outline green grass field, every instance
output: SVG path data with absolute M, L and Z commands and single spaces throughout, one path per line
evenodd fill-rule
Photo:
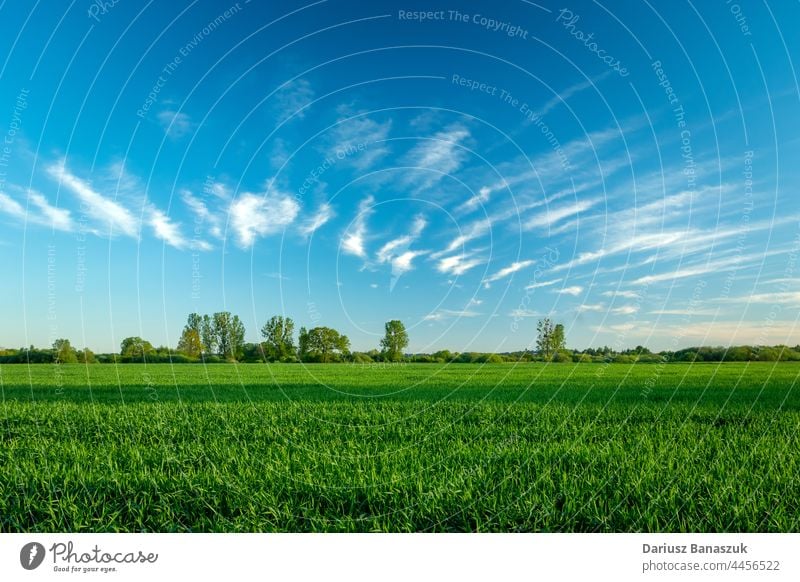
M 40 366 L 9 365 L 1 366 L 0 529 L 4 531 L 662 531 L 800 531 L 800 364 L 722 364 L 619 365 L 582 364 L 353 366 L 347 365 L 148 365 Z

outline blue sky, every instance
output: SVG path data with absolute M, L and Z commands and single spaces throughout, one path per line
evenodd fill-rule
M 242 316 L 252 342 L 267 317 L 283 312 L 299 325 L 330 325 L 349 335 L 355 350 L 376 347 L 386 319 L 405 321 L 413 350 L 506 351 L 530 346 L 539 316 L 565 323 L 569 347 L 646 345 L 659 350 L 696 345 L 799 343 L 800 167 L 800 92 L 794 63 L 800 52 L 797 3 L 671 3 L 669 9 L 648 3 L 416 2 L 283 2 L 95 3 L 79 0 L 66 7 L 0 3 L 0 259 L 4 268 L 0 346 L 47 345 L 60 336 L 99 351 L 112 351 L 130 334 L 174 347 L 188 312 L 232 311 Z

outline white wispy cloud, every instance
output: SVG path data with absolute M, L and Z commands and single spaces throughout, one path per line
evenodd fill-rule
M 637 329 L 637 324 L 641 325 L 642 322 L 632 323 L 634 322 L 625 322 L 623 323 L 608 323 L 601 325 L 591 327 L 592 331 L 600 334 L 605 333 L 626 333 L 631 331 Z
M 537 113 L 542 116 L 558 106 L 566 102 L 570 97 L 587 89 L 595 87 L 597 83 L 610 75 L 611 71 L 607 71 L 593 78 L 578 82 L 562 90 L 556 95 L 547 101 L 537 109 Z
M 187 242 L 180 232 L 180 226 L 172 222 L 168 216 L 160 210 L 153 208 L 149 209 L 148 223 L 157 238 L 162 240 L 167 244 L 178 249 L 186 248 Z
M 435 172 L 423 171 L 412 171 L 407 174 L 407 182 L 415 184 L 422 188 L 430 187 L 443 177 L 453 173 L 458 170 L 466 159 L 466 153 L 461 144 L 470 137 L 470 133 L 463 125 L 455 124 L 435 133 L 432 137 L 423 139 L 408 152 L 405 157 L 406 164 L 414 168 L 431 169 Z
M 155 237 L 163 241 L 168 245 L 180 249 L 187 248 L 187 241 L 181 233 L 180 225 L 176 223 L 153 203 L 147 199 L 146 188 L 138 177 L 127 170 L 123 162 L 119 161 L 112 164 L 104 171 L 100 173 L 101 184 L 106 184 L 106 188 L 113 188 L 118 200 L 127 200 L 141 209 L 139 223 L 140 235 L 142 226 L 146 225 L 150 227 Z M 203 241 L 195 241 L 194 248 L 203 250 Z
M 480 238 L 489 232 L 492 223 L 488 218 L 474 221 L 463 228 L 445 249 L 436 252 L 431 255 L 432 258 L 436 259 L 462 248 L 469 242 Z
M 537 282 L 531 284 L 525 287 L 526 290 L 530 290 L 538 288 L 546 287 L 554 285 L 562 282 L 563 278 L 558 278 L 552 280 Z
M 580 304 L 576 309 L 579 313 L 584 312 L 602 312 L 607 308 L 602 304 Z
M 509 317 L 518 318 L 524 318 L 541 317 L 543 314 L 537 311 L 528 309 L 513 309 L 508 315 Z
M 27 192 L 29 205 L 33 205 L 27 209 L 4 192 L 0 192 L 0 211 L 5 213 L 20 221 L 32 223 L 62 231 L 69 232 L 74 228 L 69 210 L 52 206 L 42 194 L 30 188 Z M 24 195 L 25 189 L 13 186 L 9 189 L 15 190 Z
M 800 278 L 794 277 L 795 278 L 787 277 L 779 277 L 766 280 L 759 281 L 759 285 L 772 285 L 785 284 L 800 285 Z
M 574 296 L 578 296 L 583 292 L 584 288 L 580 286 L 571 286 L 560 289 L 556 290 L 556 293 L 569 295 Z
M 409 159 L 414 165 L 422 167 L 431 167 L 441 170 L 444 174 L 449 173 L 459 168 L 465 156 L 463 152 L 458 146 L 470 136 L 470 132 L 464 127 L 460 125 L 453 125 L 436 133 L 430 138 L 426 139 L 412 148 L 408 154 Z
M 596 198 L 587 200 L 578 201 L 556 208 L 548 210 L 530 218 L 525 221 L 524 228 L 529 230 L 536 228 L 549 228 L 566 218 L 577 215 L 595 206 L 602 201 L 602 198 Z
M 703 309 L 699 308 L 691 309 L 675 308 L 677 309 L 660 309 L 649 311 L 648 313 L 656 315 L 688 316 L 701 316 L 717 315 L 720 311 L 717 309 Z
M 307 106 L 313 102 L 315 93 L 309 81 L 305 79 L 297 79 L 287 83 L 273 95 L 275 102 L 275 108 L 280 123 L 294 115 L 294 119 L 302 119 L 308 110 Z
M 646 116 L 621 121 L 621 127 L 611 127 L 593 132 L 565 144 L 556 151 L 550 151 L 531 160 L 522 157 L 499 164 L 491 172 L 492 179 L 484 180 L 487 190 L 479 198 L 474 197 L 470 204 L 474 206 L 480 199 L 490 199 L 491 195 L 500 190 L 505 191 L 503 210 L 494 213 L 493 218 L 494 223 L 510 218 L 516 221 L 521 213 L 542 206 L 549 206 L 551 215 L 548 220 L 547 212 L 541 212 L 522 222 L 532 229 L 548 226 L 553 234 L 563 232 L 577 225 L 579 217 L 581 226 L 596 219 L 595 224 L 602 224 L 605 213 L 587 213 L 599 200 L 580 200 L 564 206 L 551 206 L 551 203 L 566 196 L 576 197 L 583 192 L 607 191 L 609 177 L 630 167 L 636 158 L 646 155 L 634 149 L 619 147 L 623 134 L 630 140 L 630 135 L 647 126 Z M 565 161 L 570 163 L 570 171 L 565 171 Z M 513 197 L 513 204 L 508 204 L 508 197 Z M 470 210 L 464 203 L 460 209 Z M 555 192 L 548 196 L 545 192 Z M 606 195 L 601 201 L 611 197 Z
M 474 195 L 464 203 L 464 210 L 469 211 L 488 202 L 492 193 L 492 189 L 485 186 L 480 188 L 477 194 Z
M 68 232 L 73 229 L 73 225 L 70 212 L 68 210 L 50 205 L 44 195 L 34 190 L 29 190 L 28 195 L 30 201 L 39 210 L 39 215 L 35 219 L 36 221 L 53 228 L 57 230 Z
M 196 197 L 187 190 L 181 191 L 181 198 L 185 204 L 195 216 L 194 223 L 195 232 L 203 230 L 218 240 L 224 240 L 224 235 L 222 228 L 222 217 L 216 212 L 212 212 L 204 201 Z M 194 236 L 191 242 L 192 250 L 211 250 L 212 246 L 206 241 L 199 238 L 199 236 Z
M 271 168 L 277 173 L 281 171 L 283 167 L 288 161 L 290 156 L 290 152 L 286 142 L 283 138 L 278 137 L 274 137 L 271 141 L 269 159 Z
M 378 252 L 376 257 L 379 264 L 386 263 L 391 263 L 392 277 L 390 284 L 390 291 L 393 289 L 399 277 L 412 269 L 413 267 L 412 263 L 415 258 L 422 256 L 429 252 L 425 250 L 410 250 L 410 246 L 418 239 L 428 223 L 422 215 L 417 215 L 413 220 L 408 234 L 392 240 L 384 244 Z
M 622 315 L 631 315 L 636 313 L 639 311 L 639 307 L 635 305 L 623 305 L 623 306 L 612 308 L 611 311 L 613 314 Z
M 700 339 L 703 345 L 737 345 L 753 343 L 757 341 L 763 344 L 786 344 L 795 339 L 800 328 L 795 321 L 777 321 L 767 326 L 763 321 L 707 321 L 688 324 L 680 324 L 668 327 L 666 333 L 679 334 L 688 339 Z
M 765 325 L 763 320 L 755 321 L 696 320 L 689 323 L 684 321 L 666 326 L 663 322 L 656 323 L 647 321 L 642 321 L 596 326 L 591 329 L 598 333 L 612 333 L 625 332 L 629 338 L 652 338 L 655 334 L 665 337 L 679 337 L 684 345 L 692 345 L 733 346 L 758 342 L 765 345 L 794 344 L 800 326 L 792 321 L 788 322 L 776 321 L 769 325 Z
M 102 229 L 94 228 L 92 232 L 102 235 L 111 235 L 117 232 L 138 239 L 141 233 L 142 220 L 149 227 L 156 238 L 164 241 L 167 245 L 180 249 L 188 248 L 188 241 L 181 233 L 180 224 L 176 223 L 162 211 L 146 200 L 144 189 L 136 177 L 126 172 L 123 164 L 116 163 L 99 172 L 99 181 L 108 188 L 114 188 L 115 196 L 121 199 L 134 200 L 141 208 L 141 220 L 135 217 L 133 213 L 120 202 L 102 194 L 88 181 L 81 178 L 68 170 L 64 161 L 47 166 L 47 173 L 73 194 L 82 204 L 82 209 L 88 216 L 101 225 Z M 53 227 L 69 231 L 72 227 L 71 219 L 68 211 L 52 207 L 40 193 L 31 191 L 29 195 L 32 203 Z M 195 248 L 203 249 L 206 243 L 198 240 Z
M 293 223 L 299 212 L 299 205 L 292 196 L 269 188 L 266 192 L 257 194 L 246 192 L 239 196 L 229 206 L 229 219 L 230 225 L 236 235 L 237 241 L 240 247 L 249 248 L 254 244 L 257 238 L 277 233 Z
M 439 272 L 452 275 L 459 276 L 476 267 L 486 263 L 486 259 L 476 257 L 469 254 L 462 253 L 462 254 L 452 256 L 439 259 L 436 268 Z
M 638 278 L 631 283 L 635 285 L 642 285 L 675 280 L 702 275 L 709 273 L 739 268 L 745 260 L 744 256 L 736 255 L 721 260 L 711 261 L 706 261 L 700 264 L 665 271 L 661 273 L 643 276 Z
M 534 264 L 534 260 L 515 261 L 510 265 L 501 269 L 492 275 L 484 279 L 484 286 L 489 287 L 490 283 L 500 280 Z
M 629 151 L 619 154 L 615 147 L 621 139 L 623 133 L 627 136 L 645 123 L 647 119 L 643 117 L 624 123 L 621 131 L 617 126 L 591 132 L 564 144 L 559 150 L 549 151 L 537 156 L 532 160 L 524 158 L 517 159 L 498 165 L 497 169 L 504 178 L 492 187 L 492 191 L 502 188 L 509 188 L 513 190 L 532 184 L 544 183 L 551 186 L 586 180 L 595 185 L 603 183 L 611 172 L 630 166 Z M 614 152 L 612 158 L 602 154 L 603 147 Z M 564 163 L 565 159 L 571 164 L 572 170 L 565 172 Z M 597 156 L 602 156 L 602 166 L 598 167 Z
M 414 217 L 408 234 L 392 240 L 383 245 L 377 254 L 377 262 L 382 263 L 389 262 L 392 257 L 396 255 L 398 251 L 403 251 L 420 236 L 427 224 L 426 220 L 421 214 Z
M 232 192 L 230 187 L 224 183 L 215 181 L 206 186 L 206 190 L 213 195 L 219 199 L 225 201 L 230 201 L 232 197 Z
M 481 316 L 481 313 L 469 310 L 458 310 L 440 309 L 423 317 L 423 320 L 430 321 L 440 321 L 445 319 L 458 318 L 463 318 L 461 317 L 470 318 Z
M 529 183 L 523 182 L 519 185 L 525 188 L 515 190 L 512 185 L 517 186 L 516 177 L 511 176 L 511 185 L 505 177 L 498 179 L 492 173 L 493 182 L 480 188 L 477 194 L 470 197 L 457 211 L 467 213 L 476 209 L 481 205 L 486 205 L 491 199 L 493 194 L 501 191 L 513 197 L 513 204 L 505 204 L 499 209 L 493 209 L 491 216 L 491 223 L 501 222 L 510 218 L 516 218 L 523 212 L 549 204 L 566 196 L 571 195 L 575 196 L 584 190 L 596 185 L 594 182 L 590 184 L 578 184 L 570 183 L 568 187 L 558 189 L 555 193 L 548 196 L 537 190 L 531 193 Z M 538 184 L 538 180 L 534 179 L 533 184 Z
M 721 230 L 710 232 L 697 229 L 684 229 L 672 230 L 665 229 L 658 232 L 648 232 L 632 235 L 620 235 L 617 239 L 610 241 L 608 245 L 598 249 L 579 253 L 577 257 L 565 263 L 560 264 L 553 267 L 554 271 L 569 269 L 622 253 L 631 252 L 639 253 L 647 251 L 655 251 L 664 252 L 666 256 L 676 253 L 685 254 L 690 251 L 706 248 L 710 242 L 734 236 L 739 230 Z M 621 233 L 632 232 L 626 228 L 625 224 L 616 223 L 614 217 L 609 217 L 609 223 L 617 225 Z
M 685 178 L 679 169 L 666 168 L 638 179 L 634 186 L 639 203 L 605 214 L 596 214 L 585 218 L 587 225 L 594 220 L 594 226 L 588 230 L 587 239 L 602 240 L 604 246 L 579 252 L 572 260 L 555 266 L 554 270 L 569 270 L 579 266 L 600 261 L 619 254 L 658 253 L 659 258 L 677 257 L 705 251 L 710 245 L 719 248 L 719 243 L 739 236 L 742 231 L 740 225 L 730 226 L 714 224 L 711 228 L 702 222 L 705 210 L 715 221 L 721 196 L 734 188 L 730 184 L 720 184 L 699 187 L 694 191 L 685 191 Z M 750 233 L 775 227 L 774 223 L 751 221 L 747 229 Z M 698 164 L 698 174 L 716 171 L 710 164 Z M 627 195 L 627 185 L 610 193 L 609 198 Z
M 384 122 L 380 122 L 364 114 L 353 113 L 348 106 L 339 106 L 338 111 L 340 118 L 331 130 L 327 141 L 326 154 L 329 158 L 337 160 L 337 164 L 350 165 L 363 172 L 372 167 L 390 152 L 386 142 L 391 131 L 392 125 L 391 119 Z
M 763 293 L 752 294 L 743 297 L 729 298 L 723 302 L 745 304 L 763 304 L 793 306 L 800 306 L 800 292 L 790 291 L 785 292 Z
M 0 191 L 0 210 L 7 214 L 19 219 L 26 219 L 26 213 L 24 207 L 15 200 L 4 193 Z
M 341 244 L 342 252 L 363 258 L 366 256 L 365 243 L 365 239 L 367 235 L 367 225 L 366 221 L 373 212 L 374 197 L 370 195 L 363 199 L 359 204 L 357 215 L 351 226 L 344 234 Z
M 517 219 L 526 212 L 552 203 L 568 196 L 575 196 L 591 186 L 587 184 L 571 184 L 566 188 L 560 189 L 548 196 L 538 194 L 534 195 L 528 192 L 521 194 L 517 193 L 511 203 L 504 204 L 498 208 L 493 208 L 487 219 L 491 224 L 498 224 L 510 219 Z M 479 197 L 484 203 L 489 201 L 492 193 L 506 189 L 506 185 L 502 182 L 492 187 L 483 187 L 479 192 Z M 477 198 L 474 196 L 458 209 L 460 212 L 474 210 L 476 202 L 472 202 Z
M 625 290 L 620 290 L 616 291 L 607 291 L 602 293 L 602 296 L 609 297 L 620 297 L 630 299 L 636 299 L 640 297 L 640 293 L 635 291 Z
M 189 133 L 193 129 L 193 124 L 189 115 L 183 112 L 174 111 L 169 108 L 158 113 L 157 118 L 168 137 L 175 139 L 180 139 Z
M 321 204 L 313 215 L 307 218 L 299 228 L 299 230 L 302 235 L 307 237 L 311 235 L 317 230 L 335 217 L 335 213 L 332 207 L 329 203 L 326 202 Z
M 426 255 L 427 251 L 423 250 L 416 251 L 406 251 L 396 256 L 391 259 L 392 273 L 392 279 L 390 285 L 390 290 L 394 287 L 399 277 L 412 269 L 412 262 L 415 258 Z
M 67 169 L 64 162 L 50 165 L 46 170 L 52 177 L 69 190 L 82 202 L 88 215 L 108 229 L 108 234 L 119 232 L 130 237 L 138 238 L 139 223 L 130 211 L 117 202 L 106 197 L 94 190 L 88 182 L 79 178 Z

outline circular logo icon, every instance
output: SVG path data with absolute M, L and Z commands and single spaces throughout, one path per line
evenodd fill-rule
M 45 549 L 43 545 L 37 542 L 30 542 L 23 546 L 20 552 L 20 562 L 23 568 L 27 570 L 33 570 L 40 566 L 45 557 Z

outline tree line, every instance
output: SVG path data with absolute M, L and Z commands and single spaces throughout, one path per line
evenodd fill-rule
M 566 337 L 564 325 L 545 317 L 537 322 L 534 348 L 500 353 L 437 351 L 433 353 L 405 353 L 409 340 L 408 332 L 400 320 L 385 322 L 384 335 L 377 348 L 364 352 L 352 351 L 349 338 L 333 328 L 322 326 L 308 328 L 300 327 L 295 340 L 295 322 L 289 317 L 275 314 L 260 329 L 261 341 L 254 343 L 245 342 L 245 326 L 239 317 L 229 312 L 218 312 L 210 315 L 189 314 L 176 348 L 163 346 L 155 347 L 150 342 L 136 335 L 122 339 L 118 353 L 96 354 L 88 348 L 76 349 L 67 338 L 56 339 L 49 349 L 34 348 L 0 349 L 0 364 L 21 363 L 186 363 L 203 362 L 208 363 L 231 362 L 330 363 L 343 362 L 359 364 L 382 363 L 492 363 L 541 361 L 552 362 L 612 363 L 715 362 L 744 361 L 800 361 L 800 345 L 791 348 L 785 345 L 771 346 L 695 347 L 674 351 L 652 352 L 643 346 L 617 351 L 607 346 L 577 350 L 566 348 Z
M 210 314 L 190 313 L 175 349 L 164 346 L 154 347 L 152 343 L 138 336 L 125 337 L 121 342 L 119 353 L 96 354 L 88 348 L 75 349 L 69 339 L 57 339 L 49 349 L 28 348 L 0 349 L 0 363 L 92 363 L 167 362 L 178 363 L 203 362 L 211 363 L 232 362 L 332 363 L 337 362 L 399 362 L 407 356 L 404 352 L 409 343 L 408 334 L 403 323 L 397 319 L 385 323 L 385 336 L 380 343 L 380 351 L 374 350 L 366 353 L 352 352 L 349 337 L 332 328 L 321 326 L 311 328 L 301 327 L 295 341 L 295 324 L 291 318 L 280 315 L 272 316 L 260 329 L 262 341 L 255 343 L 245 342 L 245 327 L 239 316 L 227 312 Z

